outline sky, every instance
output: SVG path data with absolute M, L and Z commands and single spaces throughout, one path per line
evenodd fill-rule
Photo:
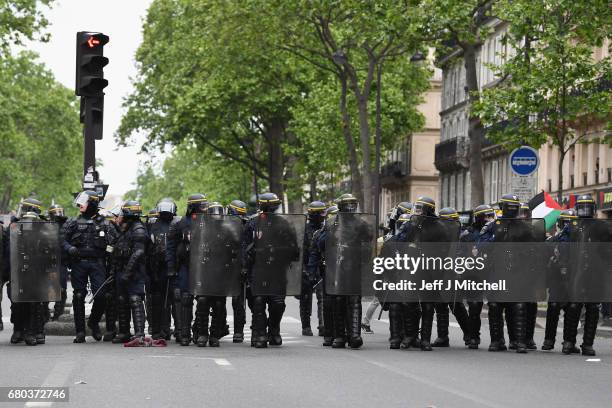
M 75 72 L 75 51 L 76 31 L 93 31 L 102 32 L 111 38 L 104 49 L 105 56 L 111 60 L 104 70 L 110 85 L 105 90 L 104 132 L 103 140 L 96 141 L 96 156 L 103 161 L 103 166 L 97 169 L 103 181 L 110 184 L 108 195 L 121 195 L 132 188 L 136 178 L 139 162 L 144 161 L 144 157 L 138 156 L 139 146 L 117 149 L 113 136 L 120 123 L 122 112 L 121 104 L 124 97 L 128 95 L 132 88 L 130 79 L 136 75 L 134 55 L 141 41 L 141 33 L 142 21 L 152 0 L 57 0 L 52 8 L 44 13 L 51 24 L 46 30 L 52 35 L 49 43 L 33 42 L 28 44 L 27 48 L 38 53 L 40 58 L 53 73 L 57 80 L 69 88 L 74 90 Z

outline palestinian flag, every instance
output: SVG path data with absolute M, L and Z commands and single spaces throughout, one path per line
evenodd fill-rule
M 559 215 L 563 209 L 547 192 L 543 191 L 529 201 L 529 207 L 532 211 L 532 218 L 543 218 L 545 221 L 546 229 L 548 230 L 552 228 L 555 224 Z

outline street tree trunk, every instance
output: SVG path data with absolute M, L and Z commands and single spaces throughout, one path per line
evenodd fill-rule
M 347 105 L 347 96 L 348 88 L 346 76 L 342 75 L 340 78 L 341 86 L 341 94 L 339 104 L 342 117 L 342 133 L 344 137 L 348 152 L 352 183 L 351 188 L 352 193 L 360 202 L 364 202 L 362 175 L 359 168 L 357 151 L 354 142 L 350 125 L 351 121 Z
M 478 116 L 474 115 L 470 109 L 468 129 L 469 149 L 469 163 L 471 190 L 471 206 L 474 207 L 484 203 L 484 187 L 482 163 L 482 140 L 484 136 L 484 128 Z M 476 55 L 476 45 L 468 45 L 464 47 L 464 60 L 466 72 L 466 83 L 470 107 L 479 100 L 479 94 L 477 74 Z
M 566 154 L 566 153 L 563 148 L 560 148 L 560 153 L 558 165 L 558 172 L 557 197 L 557 201 L 560 205 L 561 204 L 563 196 L 563 166 Z
M 284 174 L 284 157 L 282 148 L 282 144 L 284 136 L 284 123 L 282 119 L 277 118 L 271 120 L 266 130 L 268 155 L 268 165 L 269 187 L 270 191 L 278 195 L 279 199 L 283 200 L 284 198 L 283 178 Z

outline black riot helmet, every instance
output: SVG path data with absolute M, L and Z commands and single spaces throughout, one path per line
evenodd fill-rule
M 205 212 L 208 205 L 208 202 L 204 194 L 196 193 L 189 196 L 187 202 L 187 206 L 186 215 L 189 216 L 193 214 L 197 214 Z
M 315 224 L 319 224 L 323 222 L 325 217 L 325 212 L 327 208 L 324 202 L 318 201 L 313 201 L 308 205 L 307 212 L 307 217 L 309 221 Z
M 557 227 L 561 230 L 568 224 L 577 219 L 578 218 L 575 211 L 571 209 L 566 209 L 561 212 L 557 220 Z
M 411 214 L 412 212 L 413 207 L 412 203 L 408 202 L 401 202 L 397 204 L 396 208 L 396 212 L 397 216 L 396 219 L 400 219 L 398 218 L 403 214 Z
M 356 197 L 349 193 L 341 195 L 336 201 L 339 211 L 345 213 L 356 213 L 358 208 L 358 201 Z
M 211 202 L 208 206 L 206 212 L 208 214 L 219 215 L 223 215 L 224 213 L 224 207 L 218 202 Z
M 459 221 L 459 215 L 456 209 L 451 207 L 445 207 L 440 210 L 438 216 L 442 219 L 448 220 Z
M 17 218 L 21 218 L 27 213 L 33 213 L 37 215 L 41 215 L 43 206 L 42 202 L 32 197 L 30 197 L 21 200 L 18 207 L 17 214 Z
M 489 204 L 483 204 L 476 207 L 473 212 L 474 220 L 474 228 L 481 229 L 486 223 L 495 219 L 496 215 L 495 209 L 493 209 Z
M 59 221 L 65 219 L 65 215 L 63 207 L 57 204 L 53 204 L 49 207 L 48 211 L 49 217 L 52 221 Z
M 161 215 L 167 214 L 172 217 L 176 215 L 177 209 L 177 207 L 173 200 L 169 198 L 164 198 L 158 202 L 156 206 L 156 210 L 160 217 Z
M 74 201 L 75 206 L 79 208 L 81 213 L 86 216 L 91 217 L 97 213 L 99 205 L 100 198 L 97 192 L 92 190 L 85 190 L 77 195 Z
M 576 210 L 576 215 L 580 218 L 592 218 L 595 216 L 596 204 L 594 200 L 590 194 L 585 194 L 577 197 L 575 208 Z
M 121 216 L 126 220 L 132 220 L 139 219 L 142 215 L 142 207 L 139 201 L 133 200 L 126 200 L 121 207 Z
M 399 231 L 402 226 L 403 225 L 410 220 L 411 216 L 410 214 L 401 214 L 398 218 L 395 224 L 396 231 Z
M 503 195 L 499 201 L 499 206 L 502 212 L 502 218 L 517 218 L 519 214 L 520 204 L 521 204 L 517 195 L 511 194 Z
M 521 202 L 520 205 L 519 209 L 518 218 L 529 219 L 533 218 L 532 217 L 532 212 L 528 204 L 528 203 Z
M 435 216 L 436 206 L 435 201 L 429 197 L 423 196 L 419 196 L 413 206 L 412 213 L 416 215 Z
M 326 209 L 325 214 L 325 218 L 328 219 L 332 217 L 338 213 L 339 211 L 339 209 L 337 205 L 331 205 Z
M 280 208 L 281 202 L 277 195 L 275 193 L 267 192 L 269 193 L 264 193 L 258 196 L 257 205 L 258 203 L 259 210 L 265 213 L 274 213 Z
M 233 200 L 226 206 L 226 210 L 227 214 L 237 216 L 243 217 L 247 215 L 247 204 L 240 200 Z

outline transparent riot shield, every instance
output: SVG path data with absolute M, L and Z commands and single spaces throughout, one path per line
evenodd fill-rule
M 253 247 L 254 253 L 254 260 L 252 268 L 251 289 L 252 294 L 256 296 L 296 296 L 301 294 L 303 248 L 305 224 L 306 217 L 301 214 L 284 214 L 262 213 L 257 216 Z
M 60 271 L 60 255 L 59 228 L 57 223 L 35 220 L 33 221 L 22 221 L 11 224 L 10 229 L 11 284 L 11 296 L 13 302 L 52 302 L 61 300 Z
M 243 228 L 241 219 L 235 216 L 225 215 L 201 214 L 191 223 L 190 270 L 189 284 L 191 293 L 196 296 L 237 296 L 241 294 L 241 266 L 240 257 L 242 230 Z
M 375 215 L 358 213 L 338 213 L 325 228 L 327 229 L 327 237 L 325 245 L 325 260 L 326 264 L 325 279 L 325 292 L 330 295 L 359 295 L 368 296 L 374 294 L 372 283 L 374 276 L 372 269 L 372 262 L 375 252 L 376 239 L 375 228 Z
M 547 260 L 545 250 L 546 249 L 544 219 L 501 219 L 495 221 L 494 233 L 495 237 L 494 242 L 488 246 L 488 263 L 491 267 L 487 269 L 488 275 L 486 279 L 490 284 L 498 284 L 497 290 L 488 290 L 485 295 L 489 301 L 504 302 L 533 302 L 546 299 L 547 273 Z

